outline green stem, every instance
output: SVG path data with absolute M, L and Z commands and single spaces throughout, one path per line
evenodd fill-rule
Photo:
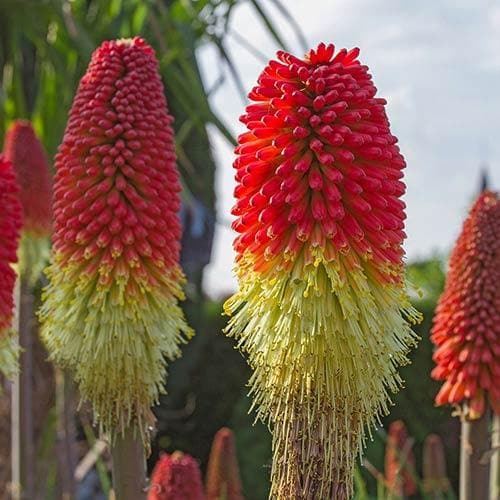
M 111 448 L 111 452 L 113 465 L 113 486 L 116 500 L 145 500 L 145 453 L 140 436 L 128 427 L 123 435 L 118 435 Z
M 489 476 L 489 461 L 485 462 L 482 458 L 487 455 L 490 449 L 490 411 L 487 409 L 479 420 L 469 420 L 464 417 L 461 424 L 461 442 L 460 465 L 460 500 L 475 500 L 488 498 Z

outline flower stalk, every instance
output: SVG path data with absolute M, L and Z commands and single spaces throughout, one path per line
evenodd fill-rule
M 140 436 L 129 428 L 124 433 L 117 436 L 111 448 L 113 484 L 113 488 L 116 500 L 144 500 L 146 497 L 146 463 L 143 444 Z
M 461 423 L 460 462 L 460 473 L 459 494 L 461 500 L 473 500 L 481 498 L 495 498 L 489 497 L 490 477 L 490 467 L 491 431 L 490 424 L 491 426 L 490 410 L 486 408 L 479 419 L 472 419 L 462 416 Z

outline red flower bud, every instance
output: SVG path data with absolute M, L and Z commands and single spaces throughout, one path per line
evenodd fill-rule
M 205 497 L 203 491 L 201 475 L 197 461 L 189 455 L 177 451 L 171 455 L 163 454 L 155 465 L 151 478 L 148 496 L 148 500 L 204 500 Z
M 221 498 L 228 500 L 243 500 L 242 490 L 237 459 L 233 432 L 227 428 L 222 428 L 215 434 L 212 445 L 207 469 L 206 482 L 206 490 L 207 500 L 218 500 Z
M 385 454 L 385 476 L 388 489 L 397 497 L 408 496 L 415 495 L 417 488 L 415 481 L 415 458 L 412 449 L 412 442 L 408 435 L 406 427 L 403 421 L 399 420 L 390 424 L 387 440 Z

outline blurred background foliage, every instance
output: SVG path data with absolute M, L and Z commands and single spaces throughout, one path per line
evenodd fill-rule
M 202 292 L 203 269 L 210 260 L 216 216 L 214 182 L 216 168 L 206 127 L 215 126 L 230 143 L 234 143 L 232 132 L 211 109 L 209 97 L 226 78 L 231 78 L 244 94 L 238 74 L 238 66 L 226 49 L 225 40 L 230 28 L 231 14 L 238 0 L 0 0 L 0 140 L 13 119 L 30 118 L 51 159 L 62 138 L 69 108 L 79 80 L 85 70 L 93 50 L 105 39 L 144 36 L 156 50 L 170 108 L 175 117 L 176 144 L 183 184 L 183 206 L 181 215 L 184 227 L 182 263 L 188 277 L 188 299 L 184 305 L 190 323 L 197 331 L 196 338 L 185 347 L 183 357 L 169 368 L 168 392 L 157 409 L 158 429 L 150 462 L 151 467 L 160 451 L 180 449 L 197 457 L 204 470 L 213 434 L 224 425 L 234 428 L 245 494 L 247 500 L 259 500 L 267 497 L 271 453 L 270 436 L 264 425 L 253 425 L 245 385 L 250 373 L 244 359 L 234 348 L 233 342 L 221 335 L 225 320 L 222 314 L 222 301 L 209 300 Z M 402 369 L 407 388 L 395 397 L 391 414 L 384 423 L 397 419 L 403 419 L 415 441 L 414 451 L 419 465 L 423 440 L 431 431 L 440 434 L 446 444 L 450 478 L 453 484 L 457 483 L 458 423 L 449 416 L 449 409 L 434 409 L 433 399 L 438 387 L 430 378 L 432 347 L 429 340 L 429 331 L 434 308 L 444 283 L 444 260 L 440 255 L 408 265 L 409 279 L 421 289 L 422 297 L 415 296 L 415 305 L 424 315 L 424 322 L 416 328 L 422 339 L 419 347 L 412 355 L 413 364 Z M 251 4 L 255 13 L 254 22 L 261 22 L 280 46 L 286 47 L 271 18 L 266 15 L 265 3 L 273 3 L 303 42 L 304 36 L 279 0 L 241 0 Z M 220 66 L 213 69 L 220 75 L 212 88 L 204 88 L 195 51 L 202 44 L 214 44 L 220 55 Z M 377 469 L 383 473 L 384 431 L 379 428 L 368 446 L 366 458 Z M 47 430 L 40 433 L 47 441 L 53 433 L 53 411 L 36 417 L 47 422 Z M 377 491 L 376 481 L 364 466 L 359 470 L 370 492 Z M 46 456 L 47 442 L 38 446 Z M 5 427 L 9 424 L 1 418 L 0 426 Z M 241 41 L 251 49 L 249 41 Z

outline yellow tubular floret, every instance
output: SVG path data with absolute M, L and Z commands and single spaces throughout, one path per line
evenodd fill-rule
M 269 424 L 273 430 L 273 489 L 269 498 L 285 498 L 283 493 L 288 491 L 291 499 L 300 490 L 304 499 L 342 498 L 341 491 L 352 492 L 352 485 L 340 484 L 344 477 L 351 477 L 355 457 L 362 450 L 365 429 L 369 429 L 386 413 L 391 402 L 390 395 L 398 390 L 402 382 L 395 368 L 408 363 L 407 352 L 417 342 L 409 324 L 419 321 L 419 316 L 409 303 L 404 286 L 392 283 L 382 284 L 370 276 L 370 263 L 360 264 L 357 269 L 348 270 L 339 262 L 327 261 L 319 255 L 313 264 L 303 265 L 299 256 L 291 269 L 258 273 L 252 270 L 252 258 L 248 253 L 239 263 L 240 292 L 227 301 L 225 307 L 228 314 L 233 315 L 229 322 L 228 333 L 236 337 L 239 347 L 248 354 L 249 363 L 254 371 L 250 384 L 258 417 Z M 311 491 L 312 484 L 320 484 L 324 491 Z M 302 471 L 297 477 L 287 477 L 294 471 Z M 318 474 L 324 475 L 318 482 Z
M 181 354 L 179 345 L 192 336 L 193 332 L 186 324 L 183 313 L 176 301 L 185 298 L 181 289 L 184 279 L 179 267 L 165 274 L 157 273 L 158 287 L 153 287 L 143 280 L 131 276 L 122 280 L 106 280 L 106 269 L 102 267 L 97 277 L 86 275 L 78 264 L 67 264 L 62 269 L 57 254 L 47 272 L 50 282 L 43 295 L 44 303 L 39 314 L 43 323 L 42 335 L 53 360 L 73 371 L 83 400 L 91 401 L 102 432 L 107 433 L 112 439 L 130 425 L 137 427 L 145 442 L 153 417 L 150 406 L 158 401 L 159 394 L 164 391 L 166 372 L 164 357 L 170 360 L 178 358 Z

